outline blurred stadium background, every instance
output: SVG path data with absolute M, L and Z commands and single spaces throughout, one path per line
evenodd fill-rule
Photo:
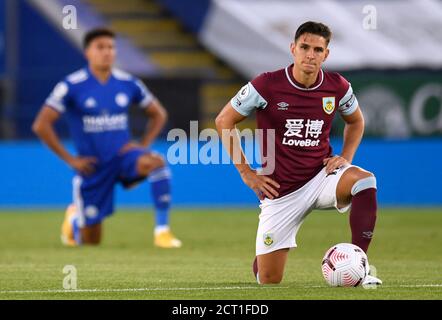
M 118 33 L 118 67 L 139 76 L 168 109 L 170 117 L 167 127 L 153 148 L 166 153 L 171 142 L 166 141 L 167 132 L 173 128 L 181 128 L 189 132 L 189 121 L 199 120 L 199 129 L 214 127 L 214 116 L 245 82 L 264 71 L 275 70 L 290 64 L 289 46 L 297 26 L 307 20 L 318 20 L 329 25 L 334 34 L 331 44 L 331 55 L 325 67 L 330 70 L 341 72 L 352 84 L 366 118 L 366 133 L 354 162 L 372 171 L 377 175 L 379 186 L 379 201 L 382 208 L 429 207 L 442 215 L 441 169 L 442 145 L 442 0 L 367 1 L 344 1 L 175 0 L 0 0 L 0 210 L 9 212 L 36 211 L 52 207 L 60 211 L 71 201 L 71 181 L 73 173 L 38 141 L 30 129 L 33 119 L 52 88 L 61 78 L 85 65 L 81 45 L 82 36 L 88 29 L 99 26 L 109 26 Z M 249 207 L 256 211 L 258 203 L 253 193 L 245 187 L 232 165 L 172 165 L 174 207 L 226 208 Z M 145 207 L 150 205 L 148 186 L 144 184 L 132 192 L 117 192 L 118 207 Z M 78 29 L 64 29 L 63 20 L 70 12 L 68 5 L 76 7 Z M 134 109 L 131 120 L 135 137 L 143 131 L 145 119 Z M 336 152 L 340 150 L 343 123 L 337 120 L 332 142 Z M 364 28 L 364 19 L 376 9 L 376 21 L 371 20 L 371 28 Z M 58 127 L 60 134 L 70 146 L 66 127 L 62 120 Z M 254 128 L 254 119 L 249 119 L 242 126 Z M 253 231 L 249 242 L 253 246 Z
M 364 112 L 367 124 L 365 137 L 355 162 L 375 172 L 380 182 L 379 198 L 382 205 L 403 206 L 442 206 L 440 158 L 442 153 L 442 1 L 369 1 L 377 12 L 376 29 L 363 30 L 365 1 L 271 1 L 221 1 L 127 0 L 123 1 L 89 0 L 0 0 L 0 164 L 3 169 L 0 187 L 0 207 L 60 206 L 70 201 L 72 175 L 66 166 L 37 142 L 30 129 L 34 117 L 52 88 L 63 76 L 82 67 L 85 62 L 82 56 L 81 39 L 85 31 L 93 27 L 106 25 L 118 32 L 118 66 L 141 77 L 166 106 L 170 114 L 168 126 L 155 148 L 167 152 L 166 134 L 170 128 L 181 128 L 189 132 L 189 121 L 198 120 L 200 129 L 214 126 L 214 116 L 246 81 L 264 71 L 283 67 L 290 62 L 288 47 L 297 26 L 307 19 L 320 20 L 330 25 L 334 33 L 330 58 L 326 65 L 328 69 L 341 72 L 351 81 Z M 172 168 L 174 175 L 174 199 L 176 205 L 255 205 L 254 194 L 244 187 L 232 166 L 177 165 Z M 135 192 L 119 194 L 120 204 L 144 205 L 148 192 L 141 188 Z M 63 20 L 70 11 L 62 12 L 66 5 L 75 5 L 78 21 L 76 30 L 63 28 Z M 144 118 L 134 110 L 132 119 L 134 134 L 138 136 L 144 128 Z M 334 147 L 339 152 L 342 123 L 336 122 Z M 66 126 L 60 122 L 59 131 L 63 138 L 68 138 Z M 243 126 L 254 128 L 252 118 Z M 204 184 L 204 192 L 193 193 Z

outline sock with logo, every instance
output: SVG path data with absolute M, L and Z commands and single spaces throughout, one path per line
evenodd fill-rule
M 166 167 L 162 167 L 151 172 L 148 179 L 151 185 L 151 190 L 154 203 L 155 215 L 155 234 L 161 231 L 168 230 L 169 220 L 169 214 L 171 198 L 171 192 L 170 183 L 171 177 L 170 170 Z
M 352 196 L 350 219 L 349 217 L 352 236 L 352 243 L 360 247 L 365 252 L 367 252 L 369 246 L 372 238 L 377 216 L 376 180 L 373 176 L 368 178 L 362 179 L 355 183 L 352 189 Z

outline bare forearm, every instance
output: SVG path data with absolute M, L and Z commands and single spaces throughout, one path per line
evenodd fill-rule
M 141 143 L 144 147 L 148 147 L 158 136 L 164 127 L 167 121 L 168 116 L 167 112 L 158 100 L 154 99 L 151 103 L 146 109 L 146 115 L 149 120 L 145 133 L 141 139 Z
M 251 171 L 250 165 L 248 163 L 243 151 L 239 140 L 238 133 L 235 123 L 227 121 L 218 120 L 216 124 L 218 133 L 222 140 L 223 145 L 233 162 L 233 163 L 240 174 L 243 174 L 244 172 Z
M 346 124 L 344 130 L 344 141 L 341 156 L 351 163 L 362 138 L 364 130 L 364 126 L 363 122 L 356 122 L 358 123 Z
M 46 125 L 38 128 L 34 128 L 34 131 L 41 140 L 56 154 L 64 161 L 69 164 L 73 157 L 63 146 L 52 125 Z
M 247 117 L 234 110 L 234 109 L 229 102 L 223 109 L 217 117 L 215 121 L 218 134 L 221 138 L 224 147 L 228 153 L 245 184 L 254 191 L 259 199 L 262 200 L 266 197 L 273 199 L 279 195 L 276 189 L 280 187 L 278 183 L 267 176 L 259 175 L 256 171 L 251 169 L 249 165 L 242 149 L 240 140 L 236 126 L 236 125 Z
M 151 118 L 146 128 L 146 131 L 144 135 L 141 140 L 141 144 L 145 147 L 148 147 L 158 136 L 164 127 L 164 126 L 166 122 L 166 118 L 164 117 L 153 117 L 155 118 Z

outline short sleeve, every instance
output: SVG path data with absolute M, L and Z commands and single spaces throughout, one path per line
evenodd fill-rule
M 248 83 L 240 89 L 236 96 L 232 98 L 230 102 L 232 106 L 236 111 L 244 116 L 247 116 L 251 114 L 253 110 L 258 109 L 263 109 L 267 106 L 268 102 L 259 91 L 263 81 L 264 74 L 263 74 Z
M 54 88 L 47 99 L 46 98 L 45 104 L 60 113 L 64 113 L 66 110 L 66 108 L 69 96 L 69 88 L 68 84 L 64 81 L 60 81 Z
M 338 109 L 341 115 L 346 115 L 344 116 L 350 115 L 356 111 L 358 107 L 358 102 L 351 85 L 351 84 L 341 76 L 345 92 L 343 96 L 340 100 Z
M 137 78 L 134 82 L 135 86 L 135 93 L 133 97 L 133 103 L 138 105 L 142 108 L 145 108 L 149 106 L 154 99 L 153 95 L 148 89 L 142 81 L 138 79 Z

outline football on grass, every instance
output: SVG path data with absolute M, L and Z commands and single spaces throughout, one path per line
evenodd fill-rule
M 326 281 L 330 286 L 337 287 L 339 286 L 344 287 L 355 287 L 361 284 L 368 272 L 368 260 L 366 255 L 362 249 L 355 245 L 347 243 L 341 243 L 331 247 L 326 253 L 322 261 L 322 273 Z

